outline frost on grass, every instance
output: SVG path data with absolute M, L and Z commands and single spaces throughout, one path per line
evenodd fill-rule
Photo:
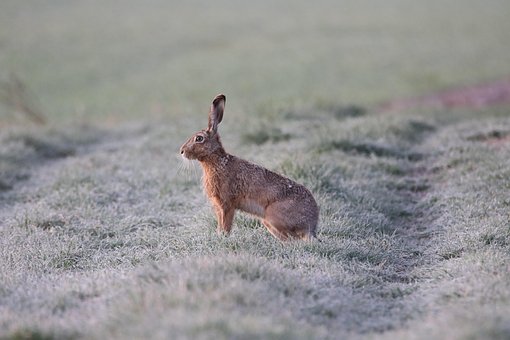
M 510 290 L 508 272 L 510 236 L 508 230 L 509 147 L 502 144 L 496 146 L 471 136 L 510 129 L 508 118 L 488 118 L 481 127 L 459 113 L 447 124 L 441 124 L 441 117 L 392 117 L 381 123 L 380 116 L 368 114 L 339 120 L 331 115 L 328 126 L 315 125 L 308 136 L 259 146 L 242 144 L 242 131 L 234 135 L 239 153 L 306 185 L 315 194 L 321 208 L 319 236 L 323 242 L 283 244 L 273 238 L 255 219 L 239 213 L 230 237 L 215 234 L 215 217 L 201 191 L 199 173 L 182 169 L 176 151 L 182 140 L 178 129 L 169 125 L 119 128 L 91 144 L 69 139 L 75 151 L 62 157 L 46 157 L 29 143 L 10 142 L 22 151 L 4 159 L 4 166 L 18 167 L 39 157 L 44 162 L 27 168 L 27 178 L 2 193 L 0 240 L 0 299 L 0 334 L 8 339 L 22 336 L 115 338 L 216 337 L 336 338 L 340 336 L 361 337 L 385 336 L 407 338 L 412 334 L 428 334 L 429 329 L 456 337 L 505 335 Z M 45 131 L 36 137 L 47 146 L 60 141 Z M 320 145 L 345 141 L 342 145 L 315 152 Z M 260 150 L 277 150 L 277 159 L 261 154 Z M 309 121 L 293 121 L 294 127 L 309 128 Z M 358 146 L 381 146 L 385 152 L 363 149 Z M 5 140 L 21 140 L 15 136 Z
M 15 184 L 21 181 L 29 179 L 31 175 L 31 170 L 41 166 L 49 162 L 73 156 L 88 145 L 92 144 L 102 139 L 102 135 L 99 129 L 85 126 L 79 128 L 74 127 L 71 131 L 63 129 L 56 131 L 41 128 L 37 129 L 15 129 L 12 131 L 2 131 L 0 134 L 0 192 L 12 189 Z

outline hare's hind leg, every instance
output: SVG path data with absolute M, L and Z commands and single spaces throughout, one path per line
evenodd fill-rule
M 270 223 L 266 220 L 261 221 L 264 225 L 273 236 L 277 238 L 281 241 L 286 241 L 288 238 L 288 236 L 280 231 L 279 229 L 275 227 Z
M 279 235 L 283 235 L 285 240 L 289 238 L 306 239 L 310 239 L 313 235 L 315 231 L 315 226 L 303 213 L 296 205 L 294 201 L 288 200 L 286 201 L 281 201 L 273 203 L 266 208 L 264 221 L 267 222 L 266 226 L 271 232 L 271 228 L 268 225 L 277 230 Z M 282 239 L 282 237 L 276 237 Z

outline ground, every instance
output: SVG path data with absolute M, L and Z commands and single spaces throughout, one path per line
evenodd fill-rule
M 507 339 L 510 335 L 510 136 L 510 108 L 506 100 L 475 100 L 477 94 L 486 99 L 493 84 L 507 84 L 510 64 L 507 40 L 509 5 L 504 1 L 467 1 L 462 7 L 455 1 L 414 2 L 393 0 L 388 3 L 347 1 L 338 6 L 321 0 L 311 8 L 305 3 L 272 2 L 249 5 L 224 0 L 213 7 L 205 3 L 141 5 L 135 2 L 119 7 L 115 2 L 35 3 L 3 2 L 0 14 L 0 65 L 16 77 L 6 75 L 4 85 L 17 78 L 25 83 L 34 111 L 46 118 L 43 125 L 18 105 L 2 102 L 0 139 L 0 339 L 119 338 L 218 338 Z M 225 116 L 219 128 L 226 150 L 283 174 L 310 188 L 320 205 L 319 242 L 279 243 L 254 219 L 238 213 L 231 236 L 216 235 L 214 215 L 200 187 L 200 167 L 182 162 L 178 148 L 193 132 L 206 126 L 209 102 L 219 91 L 228 95 Z

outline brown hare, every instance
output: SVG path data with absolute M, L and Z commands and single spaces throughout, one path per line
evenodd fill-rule
M 232 226 L 235 210 L 238 209 L 261 218 L 262 222 L 272 235 L 283 241 L 290 239 L 310 239 L 315 238 L 319 214 L 319 208 L 312 194 L 303 186 L 276 173 L 227 153 L 223 148 L 217 128 L 222 121 L 226 99 L 223 94 L 219 94 L 214 99 L 211 105 L 209 115 L 208 128 L 195 133 L 180 149 L 181 155 L 187 159 L 199 161 L 203 169 L 203 183 L 205 191 L 212 203 L 217 216 L 218 224 L 218 232 L 229 233 Z

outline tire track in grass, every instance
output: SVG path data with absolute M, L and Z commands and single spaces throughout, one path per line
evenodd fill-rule
M 419 274 L 423 268 L 427 268 L 436 262 L 437 258 L 430 250 L 433 246 L 433 236 L 439 231 L 434 229 L 432 222 L 437 217 L 438 211 L 429 203 L 429 196 L 434 187 L 433 170 L 437 155 L 423 146 L 441 132 L 444 127 L 421 122 L 418 117 L 413 117 L 408 121 L 407 126 L 411 130 L 410 144 L 403 147 L 393 147 L 386 145 L 380 149 L 378 142 L 365 153 L 365 144 L 360 144 L 359 149 L 348 145 L 347 152 L 354 152 L 365 157 L 369 156 L 381 160 L 394 160 L 400 167 L 400 172 L 390 168 L 391 177 L 383 181 L 384 190 L 379 189 L 377 181 L 371 182 L 374 195 L 385 202 L 381 204 L 381 210 L 388 219 L 391 234 L 394 239 L 393 246 L 398 248 L 389 249 L 390 254 L 377 270 L 381 279 L 380 285 L 375 285 L 368 290 L 375 300 L 382 298 L 389 314 L 393 315 L 394 320 L 387 323 L 385 327 L 371 330 L 374 334 L 404 327 L 411 322 L 418 320 L 428 311 L 428 303 L 421 294 L 423 279 Z M 367 319 L 366 323 L 372 322 Z
M 431 245 L 431 234 L 435 233 L 428 226 L 432 214 L 429 207 L 426 203 L 427 197 L 431 189 L 431 181 L 430 170 L 435 160 L 434 155 L 427 150 L 421 149 L 427 140 L 435 136 L 441 128 L 412 119 L 409 123 L 410 129 L 416 133 L 409 147 L 396 148 L 394 153 L 375 155 L 380 158 L 394 158 L 404 171 L 392 174 L 392 178 L 386 181 L 385 185 L 387 190 L 388 196 L 380 198 L 388 201 L 382 210 L 389 220 L 395 240 L 394 245 L 400 247 L 399 251 L 392 248 L 393 256 L 399 253 L 400 257 L 384 265 L 392 267 L 387 274 L 383 274 L 380 289 L 381 293 L 377 292 L 377 288 L 372 294 L 385 299 L 389 310 L 395 315 L 395 321 L 379 331 L 384 331 L 404 326 L 411 320 L 419 318 L 426 309 L 426 302 L 422 301 L 419 292 L 420 283 L 416 273 L 419 268 L 431 264 L 435 259 L 429 256 L 427 250 Z
M 284 172 L 309 185 L 312 190 L 321 197 L 323 218 L 319 235 L 323 237 L 323 243 L 309 246 L 311 254 L 325 257 L 331 267 L 346 274 L 335 279 L 322 277 L 326 290 L 317 292 L 319 298 L 306 309 L 313 313 L 313 322 L 335 330 L 354 334 L 380 332 L 399 327 L 422 313 L 425 305 L 416 294 L 417 286 L 415 269 L 434 260 L 428 258 L 425 251 L 430 244 L 430 232 L 427 228 L 427 206 L 423 203 L 430 187 L 429 168 L 434 160 L 433 155 L 422 149 L 423 142 L 437 134 L 438 128 L 415 118 L 393 121 L 381 127 L 376 116 L 368 116 L 353 123 L 363 127 L 363 133 L 342 131 L 343 123 L 331 125 L 333 133 L 324 133 L 319 142 L 312 150 L 318 152 L 321 165 L 317 167 L 305 163 L 304 167 L 288 164 Z M 372 135 L 367 125 L 372 125 L 384 138 Z M 342 299 L 337 296 L 339 291 L 344 291 Z M 344 280 L 343 284 L 334 280 Z
M 508 117 L 502 118 L 490 117 L 492 111 L 486 110 L 484 119 L 471 120 L 469 115 L 457 117 L 454 123 L 441 128 L 433 139 L 428 139 L 424 148 L 435 151 L 437 157 L 427 167 L 427 175 L 431 181 L 431 189 L 423 201 L 424 211 L 433 215 L 424 216 L 427 238 L 424 247 L 428 261 L 416 270 L 418 293 L 427 303 L 423 317 L 412 321 L 408 327 L 387 333 L 387 339 L 406 338 L 415 334 L 426 334 L 433 338 L 508 338 L 508 297 L 509 293 L 508 268 L 509 259 L 508 246 L 508 206 L 506 202 L 508 183 L 508 145 L 507 134 L 510 129 Z
M 0 221 L 5 221 L 7 217 L 12 215 L 12 207 L 18 204 L 30 203 L 35 199 L 43 199 L 35 193 L 42 188 L 59 179 L 56 175 L 69 163 L 100 152 L 119 149 L 129 144 L 136 144 L 146 131 L 145 127 L 132 126 L 120 128 L 115 130 L 107 130 L 91 126 L 70 126 L 58 128 L 47 128 L 36 130 L 26 130 L 22 129 L 0 135 L 1 144 L 0 151 Z M 47 221 L 47 225 L 58 224 L 63 221 Z
M 475 85 L 455 87 L 427 95 L 415 97 L 394 99 L 380 105 L 377 109 L 379 112 L 396 111 L 402 111 L 419 107 L 423 107 L 445 109 L 449 109 L 459 107 L 481 109 L 497 105 L 506 105 L 510 104 L 510 76 L 499 80 L 493 81 Z

